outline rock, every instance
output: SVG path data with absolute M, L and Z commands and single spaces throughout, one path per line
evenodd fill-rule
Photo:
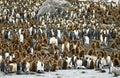
M 120 68 L 116 67 L 113 67 L 112 72 L 113 73 L 115 77 L 120 76 Z
M 87 73 L 84 71 L 80 72 L 83 73 Z
M 70 9 L 72 7 L 71 3 L 65 0 L 46 0 L 42 5 L 41 7 L 40 5 L 40 7 L 37 12 L 38 12 L 37 15 L 37 16 L 41 15 L 45 15 L 44 14 L 49 12 L 53 14 L 56 12 L 56 9 L 60 9 L 65 10 Z
M 105 73 L 107 71 L 103 70 L 100 70 L 101 73 Z

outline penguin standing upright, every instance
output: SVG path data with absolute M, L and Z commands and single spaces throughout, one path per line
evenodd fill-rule
M 98 66 L 99 70 L 102 70 L 103 66 L 101 58 L 102 59 L 101 57 L 98 62 Z
M 2 60 L 1 65 L 1 72 L 4 72 L 5 74 L 6 70 L 6 65 L 5 60 Z
M 22 74 L 22 64 L 20 59 L 17 63 L 17 74 Z
M 26 61 L 24 61 L 20 64 L 22 64 L 22 71 L 25 72 L 26 72 Z
M 86 68 L 87 68 L 87 59 L 89 58 L 84 58 L 84 57 L 83 55 L 82 62 L 83 62 L 82 65 L 83 66 Z
M 102 58 L 98 57 L 95 62 L 95 70 L 100 70 L 101 68 L 101 59 Z
M 30 63 L 28 62 L 26 62 L 26 72 L 28 73 L 30 70 Z
M 112 60 L 109 66 L 109 74 L 111 74 L 114 66 L 113 67 L 113 63 Z
M 78 57 L 76 63 L 76 68 L 79 69 L 82 67 L 82 63 L 83 63 L 81 59 Z
M 44 71 L 44 63 L 43 63 L 39 60 L 38 59 L 37 66 L 37 73 L 43 73 Z

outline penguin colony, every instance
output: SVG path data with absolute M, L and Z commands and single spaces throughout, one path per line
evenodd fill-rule
M 1 28 L 0 35 L 0 60 L 1 72 L 4 72 L 5 74 L 14 73 L 18 74 L 29 73 L 33 72 L 42 73 L 52 71 L 72 69 L 94 69 L 102 72 L 106 72 L 103 70 L 105 67 L 109 68 L 109 73 L 114 73 L 115 75 L 119 75 L 120 70 L 116 68 L 119 67 L 120 63 L 120 27 L 119 29 L 120 23 L 120 5 L 115 3 L 115 2 L 106 3 L 102 2 L 82 1 L 74 0 L 76 1 L 71 1 L 72 7 L 70 10 L 65 10 L 65 11 L 58 9 L 54 14 L 50 13 L 49 12 L 43 15 L 37 16 L 36 8 L 37 10 L 40 5 L 42 5 L 43 1 L 39 0 L 1 0 L 0 3 L 0 30 Z

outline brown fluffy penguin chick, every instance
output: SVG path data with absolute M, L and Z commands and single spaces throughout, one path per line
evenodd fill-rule
M 95 51 L 96 45 L 93 41 L 93 43 L 91 43 L 91 49 L 92 47 Z
M 69 54 L 66 54 L 69 52 L 65 51 L 63 53 L 63 57 L 65 57 Z
M 119 66 L 120 64 L 120 62 L 118 58 L 114 58 L 113 61 L 114 66 Z
M 63 60 L 63 64 L 62 67 L 63 65 L 62 69 L 67 69 L 67 61 L 66 60 L 67 58 Z
M 57 64 L 55 59 L 52 59 L 51 62 L 51 69 L 49 69 L 53 72 L 57 70 L 56 69 Z
M 111 44 L 111 48 L 117 48 L 117 46 L 116 42 L 112 42 Z
M 36 62 L 37 61 L 32 61 L 30 65 L 30 71 L 36 72 L 37 67 Z
M 55 45 L 53 44 L 51 44 L 49 50 L 50 54 L 54 54 L 55 49 Z
M 54 59 L 57 60 L 58 60 L 59 56 L 57 52 L 54 54 Z
M 94 69 L 94 63 L 92 58 L 91 60 L 89 69 Z
M 79 54 L 79 57 L 83 57 L 85 53 L 84 49 L 83 51 L 82 49 Z
M 96 47 L 99 48 L 100 48 L 100 41 L 96 41 Z
M 76 54 L 76 49 L 73 48 L 71 51 L 73 56 L 74 55 Z
M 59 69 L 62 69 L 63 65 L 63 61 L 61 59 L 60 61 L 59 59 L 58 64 Z
M 89 49 L 87 54 L 90 55 L 92 55 L 94 51 L 91 47 L 90 49 Z

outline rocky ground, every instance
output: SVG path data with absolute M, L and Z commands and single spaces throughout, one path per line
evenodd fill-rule
M 46 72 L 43 74 L 38 74 L 38 73 L 31 75 L 17 75 L 13 74 L 9 75 L 3 75 L 5 76 L 1 75 L 0 78 L 119 78 L 120 78 L 120 76 L 116 77 L 114 77 L 114 75 L 113 74 L 109 74 L 108 71 L 108 69 L 104 69 L 107 71 L 104 73 L 102 73 L 98 71 L 92 70 L 86 69 L 88 70 L 77 69 L 79 70 L 58 70 L 55 72 Z

